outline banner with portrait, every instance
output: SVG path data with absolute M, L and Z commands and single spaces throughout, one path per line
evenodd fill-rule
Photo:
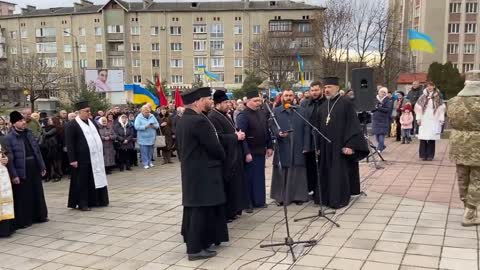
M 119 69 L 85 69 L 85 79 L 88 89 L 97 91 L 98 92 L 111 92 L 124 91 L 124 71 Z

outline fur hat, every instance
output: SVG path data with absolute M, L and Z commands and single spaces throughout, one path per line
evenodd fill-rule
M 14 111 L 10 113 L 10 121 L 12 124 L 16 124 L 15 123 L 24 119 L 23 115 L 17 111 Z

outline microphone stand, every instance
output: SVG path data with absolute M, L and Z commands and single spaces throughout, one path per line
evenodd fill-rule
M 270 131 L 274 145 L 274 155 L 278 155 L 278 161 L 277 165 L 279 170 L 279 174 L 284 180 L 282 193 L 283 197 L 283 210 L 286 229 L 287 234 L 282 243 L 268 244 L 264 245 L 260 245 L 260 248 L 274 247 L 281 246 L 287 246 L 292 256 L 294 263 L 297 259 L 293 250 L 293 246 L 299 244 L 306 244 L 309 246 L 315 245 L 317 242 L 316 240 L 298 241 L 294 241 L 291 236 L 288 218 L 288 215 L 286 190 L 288 178 L 286 171 L 284 174 L 280 156 L 279 149 L 277 142 L 277 136 L 273 130 L 269 127 Z M 269 104 L 265 104 L 270 114 L 270 119 L 272 119 L 279 132 L 281 130 L 280 126 L 273 111 L 269 106 Z
M 314 145 L 314 151 L 316 166 L 317 189 L 320 209 L 317 215 L 310 216 L 296 219 L 294 219 L 294 222 L 302 221 L 302 220 L 314 218 L 318 217 L 320 218 L 324 218 L 328 221 L 332 223 L 337 227 L 340 227 L 340 225 L 326 215 L 336 214 L 336 211 L 326 212 L 322 204 L 322 191 L 320 179 L 319 162 L 317 151 L 318 151 L 317 142 L 315 138 L 315 134 L 319 134 L 321 136 L 329 143 L 332 141 L 326 137 L 323 133 L 302 115 L 297 111 L 295 107 L 290 107 L 294 113 L 302 119 L 306 123 L 312 128 L 312 134 Z

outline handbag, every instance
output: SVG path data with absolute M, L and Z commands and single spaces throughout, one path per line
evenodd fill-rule
M 396 121 L 394 121 L 391 123 L 390 136 L 392 137 L 396 137 L 397 131 L 397 125 Z
M 157 135 L 159 136 L 156 136 L 155 141 L 155 145 L 153 145 L 157 148 L 161 148 L 166 147 L 166 145 L 165 136 L 161 135 Z

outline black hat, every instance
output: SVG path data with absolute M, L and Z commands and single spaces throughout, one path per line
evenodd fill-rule
M 229 100 L 228 96 L 227 96 L 225 91 L 221 90 L 216 90 L 213 96 L 214 104 L 218 104 L 224 101 Z
M 17 111 L 14 111 L 10 113 L 10 121 L 13 125 L 14 124 L 19 121 L 23 119 L 24 119 L 23 115 Z
M 337 77 L 326 77 L 323 79 L 324 85 L 332 85 L 339 86 L 339 78 Z
M 88 101 L 80 101 L 76 103 L 75 104 L 75 108 L 77 111 L 90 107 Z
M 181 95 L 183 100 L 183 103 L 186 105 L 192 104 L 194 102 L 200 99 L 201 98 L 211 96 L 211 88 L 209 87 L 201 87 L 199 88 L 195 88 L 191 90 L 183 92 Z
M 248 91 L 246 94 L 247 99 L 249 99 L 259 97 L 259 93 L 258 90 L 250 90 L 252 91 Z
M 405 94 L 403 91 L 402 91 L 397 91 L 397 93 L 402 95 L 404 98 Z

